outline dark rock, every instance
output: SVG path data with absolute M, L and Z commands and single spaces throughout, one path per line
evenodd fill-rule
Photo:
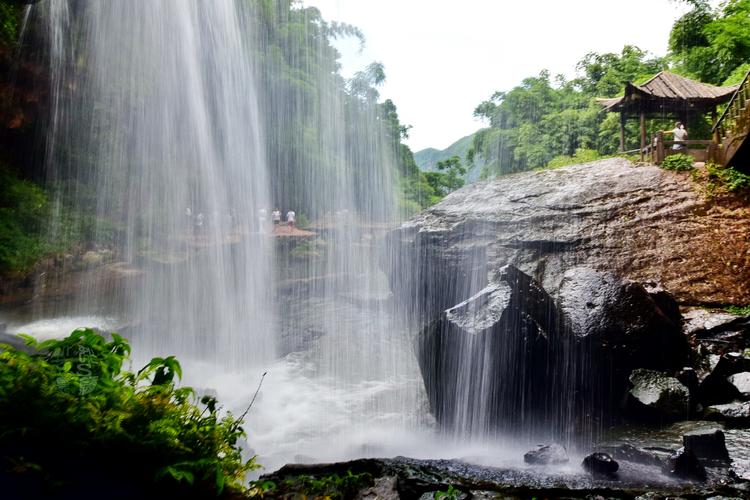
M 538 449 L 527 452 L 524 456 L 524 462 L 533 465 L 550 465 L 567 463 L 569 459 L 565 448 L 559 445 L 554 444 L 550 445 L 539 446 Z
M 398 492 L 397 485 L 397 477 L 393 476 L 386 476 L 374 480 L 374 485 L 359 492 L 355 500 L 397 500 L 401 498 Z
M 419 460 L 401 457 L 390 459 L 363 459 L 331 464 L 288 465 L 273 473 L 262 476 L 261 480 L 274 482 L 277 486 L 273 493 L 273 498 L 301 498 L 305 492 L 301 490 L 300 476 L 316 479 L 340 476 L 367 474 L 371 477 L 358 482 L 345 498 L 379 498 L 375 492 L 392 496 L 394 485 L 400 498 L 418 499 L 424 495 L 434 495 L 438 491 L 446 491 L 452 486 L 458 497 L 495 498 L 565 498 L 576 499 L 609 498 L 633 498 L 649 494 L 645 498 L 706 498 L 721 493 L 733 496 L 746 497 L 741 484 L 719 483 L 686 483 L 661 474 L 661 469 L 622 462 L 617 472 L 617 482 L 611 477 L 586 477 L 580 474 L 546 473 L 535 468 L 512 469 L 480 466 L 457 460 Z
M 728 382 L 734 386 L 741 395 L 745 398 L 750 398 L 750 372 L 741 372 L 728 377 Z
M 750 402 L 735 401 L 730 403 L 718 405 L 714 405 L 707 407 L 704 413 L 705 419 L 721 421 L 734 425 L 745 425 L 750 423 Z
M 609 478 L 615 477 L 616 473 L 619 468 L 619 464 L 607 453 L 596 452 L 585 457 L 582 463 L 582 467 L 596 478 L 600 477 Z
M 679 305 L 673 296 L 659 284 L 652 282 L 647 282 L 643 284 L 646 291 L 665 316 L 676 325 L 681 325 L 683 320 Z
M 655 279 L 681 303 L 700 304 L 750 304 L 750 266 L 729 267 L 725 263 L 745 254 L 750 245 L 746 236 L 750 231 L 750 221 L 729 211 L 723 213 L 714 209 L 715 204 L 696 191 L 690 179 L 650 166 L 636 168 L 626 160 L 611 159 L 541 172 L 526 172 L 472 184 L 451 194 L 388 235 L 388 245 L 382 262 L 400 302 L 412 307 L 412 301 L 424 301 L 426 306 L 413 309 L 427 312 L 430 321 L 443 310 L 473 295 L 492 281 L 492 272 L 510 263 L 536 279 L 553 297 L 557 292 L 565 271 L 575 265 L 610 271 L 638 282 L 649 282 Z
M 683 316 L 684 324 L 683 329 L 685 334 L 690 335 L 694 335 L 698 338 L 707 339 L 728 332 L 738 332 L 750 327 L 750 318 L 740 316 L 723 311 L 695 308 L 686 311 Z
M 10 346 L 18 350 L 30 353 L 33 351 L 30 347 L 26 345 L 25 341 L 17 335 L 3 332 L 0 332 L 0 344 L 5 344 Z
M 626 461 L 649 466 L 662 467 L 663 461 L 659 454 L 645 449 L 639 448 L 629 444 L 621 444 L 612 446 L 600 447 L 600 450 L 617 460 Z
M 683 437 L 683 441 L 684 449 L 691 452 L 700 460 L 708 465 L 715 464 L 728 464 L 729 460 L 729 455 L 726 447 L 725 438 L 723 431 L 719 429 L 703 429 L 687 433 Z
M 629 392 L 630 398 L 629 403 L 634 411 L 644 416 L 652 416 L 673 419 L 685 418 L 689 410 L 689 390 L 676 379 L 652 370 L 639 369 L 633 371 L 630 377 L 630 381 L 633 386 Z
M 708 363 L 708 374 L 701 380 L 698 391 L 698 397 L 700 402 L 706 406 L 711 405 L 729 402 L 742 397 L 738 389 L 727 379 L 732 375 L 750 370 L 750 358 L 746 357 L 740 353 L 729 353 L 721 356 L 709 356 Z
M 698 375 L 695 369 L 691 367 L 685 367 L 676 373 L 675 378 L 689 390 L 691 397 L 691 403 L 697 403 L 697 396 L 699 385 L 699 380 Z
M 558 422 L 558 409 L 571 407 L 575 398 L 574 364 L 565 361 L 565 356 L 572 356 L 564 323 L 552 299 L 536 282 L 513 266 L 507 266 L 498 273 L 497 282 L 487 287 L 474 296 L 444 312 L 437 321 L 422 331 L 417 340 L 418 359 L 432 411 L 440 425 L 466 430 L 494 429 L 510 431 L 520 429 L 546 428 L 551 431 L 568 428 L 571 422 L 561 422 L 558 428 L 548 422 Z M 540 438 L 558 439 L 557 435 L 551 434 Z
M 679 325 L 666 315 L 642 285 L 619 277 L 612 273 L 600 272 L 587 268 L 578 267 L 570 269 L 564 274 L 559 293 L 560 307 L 570 320 L 575 336 L 589 338 L 606 350 L 616 377 L 620 380 L 635 368 L 644 368 L 664 370 L 676 370 L 684 366 L 687 359 L 688 349 L 687 341 L 681 333 Z
M 682 449 L 677 451 L 668 461 L 665 467 L 665 473 L 684 479 L 699 481 L 705 481 L 708 477 L 705 469 L 693 452 L 689 450 Z

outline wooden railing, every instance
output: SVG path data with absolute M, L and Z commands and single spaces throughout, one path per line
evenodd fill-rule
M 650 149 L 652 157 L 652 162 L 657 165 L 662 163 L 665 157 L 671 154 L 681 153 L 688 154 L 697 162 L 718 161 L 717 148 L 716 143 L 712 140 L 687 140 L 681 141 L 669 140 L 665 141 L 663 132 L 658 132 L 654 138 Z M 679 149 L 672 148 L 676 144 L 683 146 Z
M 750 72 L 749 70 L 744 79 L 714 127 L 712 131 L 715 143 L 722 145 L 720 162 L 725 165 L 729 164 L 746 139 L 750 130 Z

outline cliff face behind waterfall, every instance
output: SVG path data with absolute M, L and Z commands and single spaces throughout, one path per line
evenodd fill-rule
M 718 201 L 708 197 L 688 174 L 676 174 L 651 166 L 636 167 L 625 159 L 610 159 L 593 163 L 545 171 L 516 174 L 469 186 L 454 193 L 437 205 L 423 212 L 391 234 L 391 244 L 403 258 L 411 260 L 415 252 L 423 256 L 424 273 L 411 267 L 412 282 L 405 287 L 424 290 L 427 297 L 443 289 L 442 283 L 456 274 L 472 274 L 478 290 L 502 266 L 511 263 L 542 283 L 551 294 L 556 292 L 566 268 L 584 266 L 613 272 L 639 282 L 657 281 L 684 305 L 719 306 L 732 304 L 742 306 L 750 302 L 750 210 L 744 203 L 728 200 Z M 445 298 L 437 307 L 448 307 L 469 296 Z M 409 263 L 398 260 L 390 275 L 404 271 L 397 266 Z

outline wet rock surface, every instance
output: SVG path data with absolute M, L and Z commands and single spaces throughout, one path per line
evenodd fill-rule
M 563 387 L 563 382 L 569 382 L 562 357 L 570 337 L 552 298 L 536 282 L 513 266 L 507 266 L 499 271 L 497 282 L 485 288 L 472 297 L 443 312 L 437 321 L 423 329 L 417 340 L 417 355 L 433 413 L 441 425 L 459 427 L 465 430 L 490 426 L 511 430 L 524 428 L 527 432 L 555 419 L 556 413 L 567 401 L 575 387 Z
M 721 429 L 714 428 L 712 429 L 705 429 L 688 432 L 683 437 L 683 441 L 684 449 L 691 452 L 700 460 L 719 465 L 727 465 L 730 461 L 725 441 L 725 435 Z
M 599 498 L 631 499 L 643 495 L 656 499 L 681 497 L 688 498 L 703 498 L 720 495 L 730 497 L 746 497 L 748 490 L 743 482 L 712 482 L 710 475 L 707 482 L 692 482 L 662 472 L 660 468 L 623 461 L 619 463 L 615 479 L 612 475 L 594 477 L 582 467 L 576 472 L 568 469 L 541 469 L 537 467 L 510 469 L 479 466 L 456 460 L 420 460 L 399 457 L 392 459 L 364 459 L 332 464 L 300 465 L 289 465 L 260 479 L 272 481 L 280 487 L 274 492 L 274 498 L 292 498 L 283 495 L 305 494 L 295 484 L 295 479 L 302 475 L 318 479 L 333 475 L 341 477 L 350 474 L 369 474 L 369 478 L 363 480 L 359 491 L 348 498 L 377 498 L 370 495 L 379 488 L 385 498 L 415 499 L 432 497 L 439 492 L 445 493 L 450 490 L 459 498 Z M 605 460 L 608 471 L 615 467 L 611 462 Z
M 743 398 L 748 399 L 750 398 L 750 372 L 741 372 L 736 374 L 735 374 L 728 377 L 728 381 L 737 391 Z
M 619 469 L 619 465 L 608 453 L 596 452 L 585 457 L 582 463 L 582 467 L 596 478 L 605 478 L 616 479 L 616 473 Z
M 730 403 L 710 406 L 705 410 L 705 417 L 708 419 L 722 421 L 734 425 L 745 425 L 750 424 L 750 402 L 735 401 Z
M 564 447 L 554 444 L 540 446 L 535 450 L 527 452 L 524 456 L 524 462 L 533 465 L 540 465 L 561 464 L 569 462 L 568 454 Z
M 632 372 L 629 379 L 633 387 L 629 390 L 630 404 L 633 412 L 676 420 L 687 417 L 689 409 L 689 390 L 675 378 L 653 370 L 637 369 Z
M 673 454 L 667 462 L 664 469 L 666 473 L 682 479 L 697 481 L 706 481 L 708 477 L 704 466 L 692 451 L 686 449 L 682 449 Z
M 697 191 L 689 176 L 671 173 L 652 166 L 638 167 L 623 159 L 610 159 L 548 171 L 521 173 L 471 185 L 451 194 L 438 204 L 421 213 L 389 235 L 391 250 L 389 254 L 401 257 L 389 261 L 391 279 L 410 281 L 428 315 L 433 315 L 467 298 L 493 280 L 492 272 L 509 263 L 515 265 L 541 283 L 548 292 L 555 296 L 567 268 L 582 266 L 611 272 L 640 283 L 656 282 L 674 295 L 678 302 L 697 306 L 736 305 L 743 306 L 750 303 L 750 269 L 744 260 L 750 247 L 750 221 L 746 208 L 713 202 Z M 403 269 L 415 269 L 411 276 L 402 276 Z M 445 287 L 456 291 L 455 296 L 446 296 Z

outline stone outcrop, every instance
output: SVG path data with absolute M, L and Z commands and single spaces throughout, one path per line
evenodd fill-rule
M 600 272 L 586 267 L 574 267 L 564 273 L 559 289 L 558 296 L 561 309 L 570 322 L 572 331 L 577 337 L 586 339 L 595 345 L 597 352 L 606 352 L 611 365 L 607 371 L 615 377 L 615 385 L 620 386 L 633 369 L 646 368 L 661 370 L 675 370 L 684 366 L 688 356 L 688 345 L 680 329 L 679 309 L 673 298 L 664 289 L 652 294 L 642 285 L 619 277 L 611 272 Z
M 707 483 L 683 483 L 661 474 L 661 466 L 636 464 L 626 460 L 610 461 L 604 453 L 596 463 L 603 471 L 617 471 L 613 474 L 581 474 L 561 473 L 554 467 L 548 469 L 542 468 L 511 469 L 477 466 L 458 460 L 418 460 L 400 457 L 392 459 L 363 459 L 331 464 L 288 465 L 273 473 L 261 477 L 261 481 L 272 481 L 277 487 L 272 493 L 272 498 L 311 498 L 315 493 L 304 488 L 314 480 L 324 484 L 341 484 L 347 491 L 335 491 L 344 498 L 397 498 L 408 499 L 431 498 L 451 490 L 457 498 L 567 498 L 574 499 L 609 498 L 706 498 L 717 495 L 744 499 L 747 485 L 722 477 L 714 479 L 705 475 L 705 470 L 692 453 L 688 452 L 687 458 L 675 459 L 668 471 L 690 479 L 707 479 Z M 340 480 L 349 477 L 347 481 Z
M 687 418 L 689 409 L 689 390 L 675 378 L 667 376 L 657 371 L 642 369 L 636 369 L 630 376 L 630 381 L 633 386 L 629 391 L 630 403 L 633 412 L 642 414 L 651 417 L 676 420 Z
M 570 381 L 563 358 L 572 347 L 567 328 L 553 300 L 536 282 L 513 266 L 506 266 L 497 272 L 497 281 L 466 300 L 444 311 L 437 320 L 423 329 L 418 338 L 417 355 L 433 413 L 440 424 L 469 431 L 502 427 L 508 430 L 522 427 L 529 430 L 550 422 L 563 405 L 569 404 L 576 388 Z
M 494 280 L 494 273 L 507 264 L 513 264 L 540 282 L 550 294 L 555 295 L 567 269 L 578 265 L 608 271 L 640 283 L 656 282 L 673 294 L 680 303 L 709 306 L 750 303 L 750 240 L 750 219 L 747 208 L 712 202 L 699 192 L 687 174 L 677 174 L 649 166 L 637 167 L 623 159 L 611 159 L 541 172 L 521 173 L 471 185 L 455 192 L 390 234 L 390 249 L 384 263 L 395 289 L 401 288 L 429 318 L 466 299 Z
M 619 468 L 619 465 L 608 453 L 596 452 L 585 457 L 581 465 L 588 472 L 595 478 L 614 478 Z
M 563 464 L 568 462 L 569 460 L 567 452 L 564 447 L 554 444 L 541 446 L 524 454 L 524 462 L 533 465 L 544 465 Z
M 670 380 L 654 401 L 645 404 L 631 393 L 630 400 L 660 420 L 680 418 L 711 404 L 727 403 L 742 396 L 727 377 L 746 370 L 728 366 L 724 351 L 708 349 L 720 362 L 718 368 L 696 366 L 687 341 L 746 327 L 740 317 L 711 317 L 690 311 L 684 335 L 681 307 L 750 304 L 750 252 L 748 208 L 738 202 L 714 203 L 701 194 L 687 175 L 634 165 L 620 158 L 552 170 L 511 175 L 461 188 L 389 234 L 381 263 L 389 279 L 396 303 L 404 307 L 421 330 L 417 351 L 432 409 L 440 423 L 457 429 L 510 430 L 523 413 L 525 430 L 555 414 L 549 422 L 560 423 L 560 415 L 593 415 L 606 419 L 628 391 L 628 378 L 635 369 L 657 370 Z M 508 265 L 534 286 L 532 295 L 543 296 L 548 314 L 542 316 L 524 292 L 508 289 Z M 740 331 L 737 346 L 745 341 Z
M 684 449 L 690 451 L 700 460 L 708 465 L 727 465 L 730 461 L 729 454 L 726 446 L 724 432 L 720 429 L 703 429 L 690 432 L 683 435 L 683 443 Z

